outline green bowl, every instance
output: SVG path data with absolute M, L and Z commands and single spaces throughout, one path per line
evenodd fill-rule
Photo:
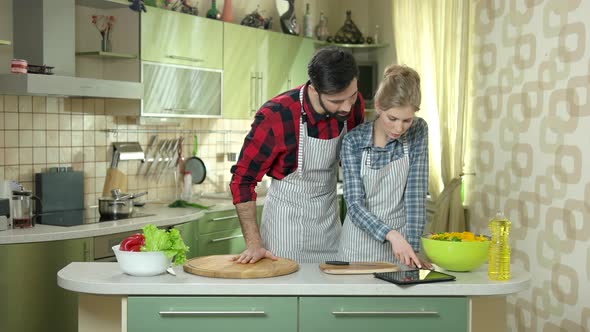
M 464 272 L 471 271 L 480 267 L 487 259 L 489 245 L 490 241 L 457 242 L 451 241 L 434 240 L 427 237 L 428 236 L 421 237 L 424 253 L 431 262 L 444 269 L 450 271 Z

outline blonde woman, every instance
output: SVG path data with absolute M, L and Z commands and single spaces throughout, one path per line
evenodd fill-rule
M 420 239 L 425 223 L 425 202 L 428 185 L 428 127 L 424 120 L 415 116 L 420 108 L 421 99 L 420 78 L 416 71 L 406 66 L 392 65 L 385 70 L 383 79 L 375 95 L 376 119 L 363 124 L 351 131 L 344 139 L 341 153 L 344 182 L 344 196 L 347 206 L 347 214 L 343 227 L 338 256 L 340 260 L 351 261 L 386 261 L 403 264 L 412 267 L 432 268 L 431 264 L 418 258 Z

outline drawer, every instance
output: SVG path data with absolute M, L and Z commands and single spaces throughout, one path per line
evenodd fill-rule
M 323 331 L 355 332 L 364 331 L 369 327 L 371 331 L 450 331 L 459 332 L 468 330 L 468 299 L 464 297 L 409 297 L 387 298 L 345 297 L 341 298 L 331 297 L 324 297 L 312 298 L 306 297 L 300 299 L 300 332 Z
M 199 256 L 230 254 L 238 254 L 245 250 L 245 242 L 240 228 L 236 229 L 199 235 L 197 242 Z
M 232 210 L 217 212 L 207 213 L 203 218 L 199 219 L 198 226 L 198 234 L 204 234 L 226 230 L 229 230 L 242 227 L 241 226 L 236 212 L 233 208 Z
M 129 297 L 127 307 L 128 326 L 126 331 L 133 332 L 166 331 L 181 331 L 250 332 L 278 331 L 285 332 L 297 332 L 297 298 L 293 297 L 158 297 Z

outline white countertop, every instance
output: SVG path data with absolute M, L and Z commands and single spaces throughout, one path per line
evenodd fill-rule
M 201 210 L 194 208 L 168 208 L 167 204 L 159 203 L 149 203 L 144 207 L 135 210 L 143 214 L 152 214 L 154 215 L 138 218 L 132 218 L 113 221 L 106 221 L 67 227 L 63 226 L 58 226 L 38 224 L 31 228 L 21 229 L 12 229 L 4 231 L 0 231 L 0 245 L 7 244 L 30 243 L 84 238 L 118 233 L 138 230 L 147 224 L 152 224 L 158 226 L 169 226 L 181 224 L 201 218 L 205 213 L 219 211 L 234 209 L 231 199 L 212 199 L 208 200 L 201 200 L 197 202 L 206 206 L 210 206 L 210 210 Z M 264 200 L 259 198 L 258 203 L 262 204 Z
M 58 272 L 58 286 L 68 290 L 81 293 L 112 295 L 203 296 L 207 295 L 224 296 L 240 296 L 244 295 L 257 296 L 474 296 L 505 295 L 522 291 L 530 287 L 530 274 L 521 268 L 513 267 L 511 280 L 503 282 L 489 281 L 487 277 L 487 265 L 475 271 L 466 273 L 448 272 L 457 277 L 457 281 L 404 286 L 400 286 L 377 279 L 370 275 L 329 275 L 320 271 L 318 264 L 301 264 L 299 271 L 285 276 L 257 279 L 227 279 L 203 277 L 185 273 L 180 265 L 175 267 L 176 276 L 167 274 L 151 277 L 134 277 L 123 273 L 117 263 L 74 262 L 68 265 Z

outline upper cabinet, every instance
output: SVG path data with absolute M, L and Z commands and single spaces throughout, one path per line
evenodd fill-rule
M 223 22 L 157 8 L 149 7 L 147 13 L 143 13 L 141 17 L 141 59 L 147 61 L 215 69 L 222 69 L 223 61 Z
M 251 118 L 258 106 L 258 80 L 257 76 L 258 70 L 258 45 L 259 40 L 263 39 L 263 30 L 250 28 L 244 26 L 233 24 L 223 24 L 224 32 L 223 46 L 224 50 L 223 59 L 224 76 L 223 91 L 223 110 L 222 114 L 224 118 L 235 119 L 246 119 Z
M 307 64 L 314 51 L 312 40 L 255 28 L 232 24 L 224 24 L 224 54 L 223 58 L 224 78 L 224 92 L 223 117 L 233 119 L 251 119 L 253 115 L 266 101 L 280 93 L 306 82 L 307 78 Z

